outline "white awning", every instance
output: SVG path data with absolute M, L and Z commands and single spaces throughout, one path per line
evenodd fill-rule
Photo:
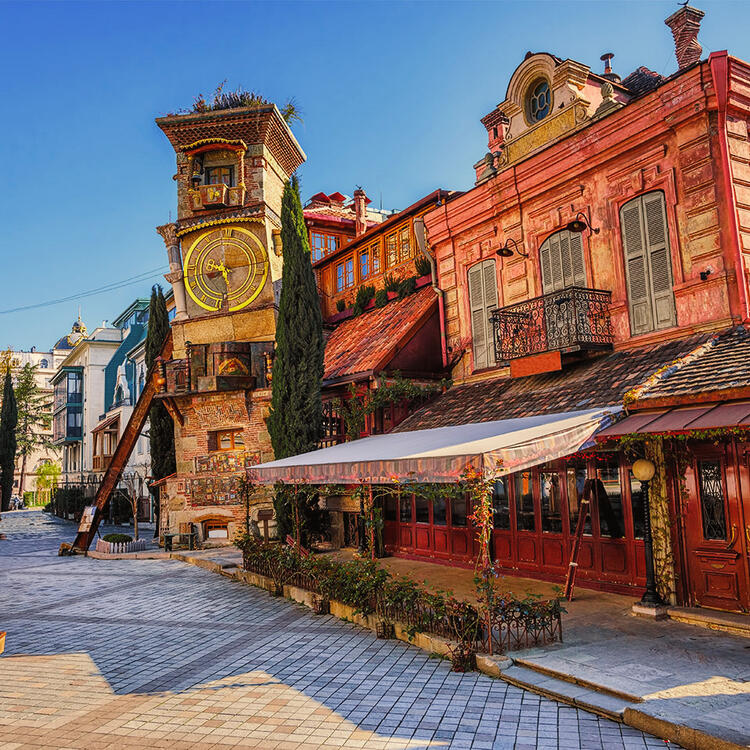
M 468 464 L 482 470 L 486 477 L 499 476 L 572 454 L 592 444 L 595 433 L 609 425 L 622 407 L 615 406 L 604 409 L 594 409 L 396 433 L 374 436 L 250 467 L 251 474 L 257 482 L 267 485 L 278 481 L 317 484 L 390 483 L 394 481 L 439 482 L 448 483 L 459 480 Z

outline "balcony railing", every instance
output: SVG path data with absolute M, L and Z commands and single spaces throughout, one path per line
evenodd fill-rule
M 568 288 L 490 312 L 493 329 L 496 361 L 505 361 L 551 351 L 567 352 L 611 348 L 613 339 L 608 308 L 612 292 L 578 287 Z
M 111 461 L 113 455 L 93 455 L 93 471 L 105 471 Z

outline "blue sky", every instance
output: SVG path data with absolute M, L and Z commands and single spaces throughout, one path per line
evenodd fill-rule
M 601 53 L 614 52 L 613 69 L 624 76 L 641 64 L 667 75 L 676 69 L 670 30 L 662 22 L 678 5 L 658 0 L 647 2 L 314 2 L 0 2 L 2 92 L 0 152 L 5 182 L 0 203 L 0 347 L 44 349 L 69 330 L 80 303 L 88 329 L 120 313 L 134 297 L 147 295 L 166 259 L 163 243 L 153 228 L 175 214 L 174 153 L 153 118 L 191 105 L 196 93 L 211 94 L 219 82 L 255 90 L 280 103 L 293 96 L 303 111 L 304 123 L 293 128 L 309 159 L 301 169 L 303 199 L 317 191 L 350 193 L 357 184 L 388 208 L 402 208 L 436 188 L 467 189 L 473 184 L 472 164 L 484 154 L 487 140 L 479 119 L 503 99 L 508 79 L 527 51 L 547 51 L 602 69 Z M 705 53 L 723 48 L 744 59 L 750 58 L 750 2 L 697 2 L 706 13 L 700 37 Z M 101 288 L 148 272 L 152 277 L 100 294 L 23 312 L 4 311 Z

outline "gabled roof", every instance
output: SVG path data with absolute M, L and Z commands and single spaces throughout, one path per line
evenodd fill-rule
M 385 305 L 344 321 L 331 333 L 326 345 L 324 363 L 324 381 L 341 378 L 359 373 L 377 372 L 385 368 L 403 346 L 437 308 L 437 297 L 431 287 L 425 287 L 401 300 L 394 300 Z
M 416 412 L 399 425 L 397 431 L 417 430 L 437 427 L 603 407 L 622 404 L 625 394 L 661 368 L 693 350 L 709 338 L 709 333 L 635 349 L 617 351 L 607 355 L 569 365 L 560 371 L 513 379 L 506 377 L 453 387 Z

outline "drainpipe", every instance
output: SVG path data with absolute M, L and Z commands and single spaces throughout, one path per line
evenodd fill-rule
M 426 250 L 426 238 L 424 220 L 422 216 L 414 219 L 414 230 L 418 249 L 429 262 L 431 269 L 432 288 L 438 297 L 440 330 L 442 359 L 443 368 L 446 369 L 448 365 L 447 344 L 445 321 L 444 293 L 440 288 L 437 281 L 436 262 L 435 258 Z
M 728 69 L 728 51 L 712 52 L 709 57 L 709 64 L 718 106 L 718 130 L 724 185 L 730 209 L 731 238 L 734 249 L 737 266 L 736 274 L 742 322 L 750 321 L 750 307 L 748 296 L 745 267 L 738 224 L 736 198 L 732 182 L 727 131 Z

